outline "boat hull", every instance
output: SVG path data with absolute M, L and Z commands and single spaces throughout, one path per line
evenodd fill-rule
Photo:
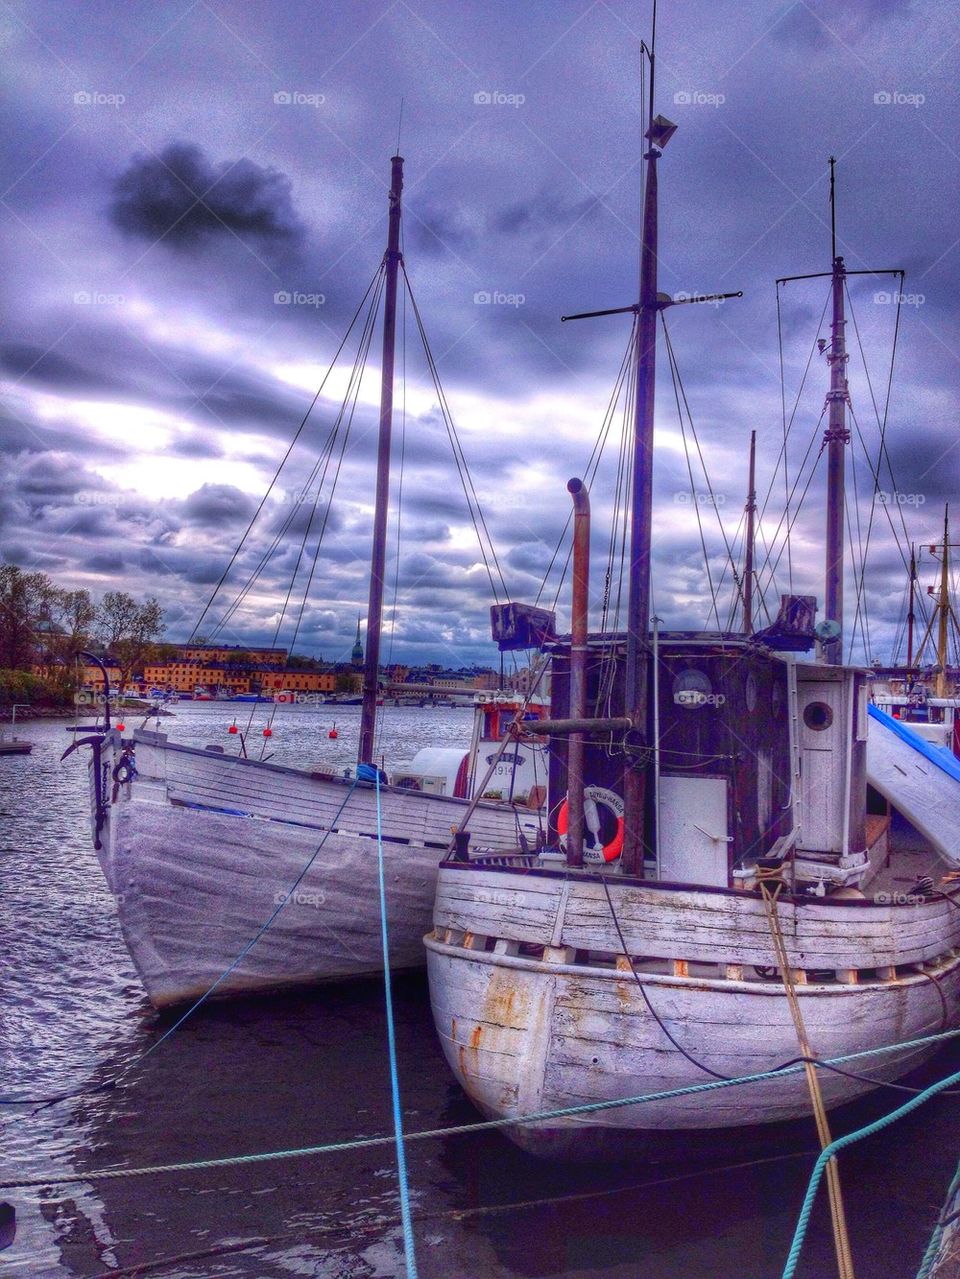
M 351 788 L 350 782 L 165 743 L 162 734 L 137 734 L 135 777 L 119 783 L 113 778 L 124 746 L 115 732 L 104 743 L 101 766 L 109 802 L 97 856 L 116 902 L 122 932 L 151 1002 L 159 1009 L 195 1000 L 214 987 L 215 997 L 249 995 L 288 987 L 367 977 L 383 972 L 377 848 L 377 797 L 372 786 Z M 381 807 L 391 966 L 400 971 L 424 966 L 423 935 L 429 926 L 437 866 L 466 802 L 382 787 Z M 471 823 L 493 847 L 516 841 L 517 818 L 512 810 L 484 804 Z
M 597 884 L 440 867 L 434 931 L 425 940 L 434 1021 L 447 1061 L 465 1091 L 487 1117 L 510 1118 L 666 1092 L 729 1078 L 769 1071 L 797 1058 L 801 1049 L 781 981 L 761 978 L 751 965 L 775 965 L 771 938 L 752 926 L 764 922 L 762 902 L 748 893 L 699 894 L 693 889 L 610 885 L 638 974 L 631 971 L 598 909 Z M 780 908 L 791 958 L 823 952 L 823 937 L 835 925 L 845 928 L 847 963 L 858 951 L 893 957 L 900 940 L 915 965 L 844 968 L 837 973 L 797 968 L 797 994 L 812 1049 L 824 1059 L 910 1041 L 957 1025 L 960 981 L 956 911 L 937 901 L 917 908 L 877 907 L 855 904 L 844 917 L 839 906 Z M 803 1071 L 783 1078 L 508 1127 L 505 1134 L 535 1153 L 603 1149 L 603 1138 L 634 1136 L 639 1146 L 668 1134 L 754 1127 L 809 1117 L 812 1108 Z M 891 1081 L 923 1063 L 933 1050 L 913 1048 L 859 1059 L 848 1067 L 878 1081 Z M 822 1070 L 819 1078 L 827 1107 L 839 1106 L 871 1091 L 873 1084 Z M 656 911 L 656 927 L 639 936 L 648 906 Z M 586 951 L 568 943 L 575 935 L 584 943 L 586 928 L 597 948 Z M 713 898 L 713 916 L 695 901 L 702 896 Z

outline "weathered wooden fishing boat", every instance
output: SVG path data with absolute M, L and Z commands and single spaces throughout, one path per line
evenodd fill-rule
M 651 481 L 657 320 L 672 300 L 657 291 L 657 163 L 676 126 L 653 112 L 652 52 L 639 301 L 633 335 L 637 374 L 633 424 L 627 631 L 588 634 L 589 502 L 580 480 L 570 481 L 575 510 L 572 627 L 569 637 L 546 637 L 540 648 L 552 656 L 552 712 L 537 728 L 552 738 L 548 841 L 535 851 L 493 855 L 471 848 L 465 832 L 439 870 L 433 929 L 426 938 L 432 1008 L 443 1051 L 462 1088 L 486 1115 L 516 1119 L 505 1134 L 529 1149 L 583 1151 L 614 1136 L 657 1141 L 666 1133 L 753 1126 L 817 1113 L 821 1141 L 830 1140 L 823 1112 L 915 1067 L 932 1050 L 912 1047 L 847 1064 L 846 1073 L 816 1069 L 744 1086 L 536 1121 L 529 1116 L 764 1072 L 800 1057 L 820 1059 L 900 1045 L 960 1022 L 960 911 L 937 880 L 952 861 L 924 844 L 912 851 L 890 846 L 888 805 L 867 785 L 867 671 L 842 664 L 846 354 L 844 340 L 846 268 L 832 243 L 832 336 L 823 345 L 829 369 L 825 621 L 815 625 L 816 599 L 785 595 L 775 623 L 754 633 L 750 616 L 751 566 L 745 574 L 743 631 L 687 633 L 650 630 Z M 817 644 L 817 661 L 799 660 Z
M 376 842 L 379 825 L 374 784 L 248 758 L 246 732 L 236 733 L 240 755 L 177 745 L 162 733 L 111 727 L 107 687 L 104 720 L 77 744 L 91 746 L 90 791 L 94 844 L 116 902 L 123 934 L 152 1004 L 165 1007 L 195 1000 L 213 988 L 216 997 L 242 995 L 293 985 L 367 976 L 382 971 Z M 437 860 L 468 811 L 472 827 L 492 847 L 513 848 L 518 838 L 535 838 L 539 820 L 526 804 L 482 802 L 508 743 L 505 718 L 494 742 L 483 742 L 491 763 L 470 769 L 471 786 L 434 794 L 408 771 L 395 788 L 381 772 L 381 814 L 390 904 L 391 963 L 398 969 L 423 966 L 422 934 L 429 927 Z M 370 780 L 379 768 L 375 747 L 386 552 L 398 276 L 403 269 L 400 241 L 402 157 L 392 157 L 388 241 L 379 275 L 367 291 L 372 300 L 365 336 L 368 350 L 382 296 L 383 312 L 380 425 L 358 773 Z M 360 387 L 356 366 L 350 387 Z

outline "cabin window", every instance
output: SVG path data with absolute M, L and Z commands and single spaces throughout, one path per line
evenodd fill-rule
M 803 715 L 804 722 L 807 727 L 815 731 L 822 731 L 828 729 L 833 721 L 833 711 L 826 702 L 816 701 L 808 704 L 804 710 Z
M 747 674 L 744 688 L 747 711 L 751 713 L 755 710 L 757 702 L 757 682 L 752 672 Z
M 704 672 L 696 669 L 690 669 L 679 674 L 675 679 L 673 685 L 673 699 L 675 704 L 690 709 L 697 709 L 705 705 L 715 703 L 711 680 Z

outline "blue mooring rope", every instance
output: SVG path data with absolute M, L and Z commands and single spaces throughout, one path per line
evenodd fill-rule
M 814 1166 L 798 1219 L 794 1235 L 782 1275 L 782 1279 L 793 1279 L 799 1260 L 820 1181 L 826 1164 L 842 1149 L 878 1132 L 919 1107 L 932 1097 L 952 1085 L 960 1082 L 960 1072 L 956 1072 L 932 1085 L 897 1109 L 883 1116 L 862 1128 L 838 1138 L 822 1150 Z
M 387 1029 L 394 1127 L 403 1236 L 408 1279 L 417 1279 L 417 1271 L 403 1131 L 394 1022 L 389 948 L 382 827 L 380 774 L 378 770 L 375 777 L 376 794 L 378 873 Z
M 960 1166 L 958 1166 L 950 1185 L 926 1251 L 922 1260 L 916 1279 L 928 1279 L 931 1274 L 941 1246 L 945 1227 L 944 1219 L 950 1215 L 950 1210 L 956 1199 L 957 1194 L 960 1189 Z

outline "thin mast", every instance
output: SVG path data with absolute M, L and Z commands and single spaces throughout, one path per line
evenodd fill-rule
M 396 154 L 391 160 L 392 169 L 389 202 L 388 242 L 384 260 L 385 270 L 381 397 L 373 540 L 367 621 L 363 697 L 358 755 L 358 763 L 372 763 L 379 678 L 379 665 L 384 591 L 394 378 L 397 287 L 399 267 L 401 262 L 400 242 L 401 198 L 403 174 L 403 158 Z
M 743 633 L 750 635 L 753 629 L 753 595 L 754 555 L 756 499 L 755 475 L 756 431 L 752 430 L 751 435 L 749 462 L 748 494 L 746 509 L 746 541 L 743 592 Z
M 938 672 L 936 680 L 936 696 L 943 699 L 947 694 L 947 671 L 948 623 L 950 614 L 949 597 L 949 508 L 946 504 L 944 518 L 944 530 L 940 590 L 938 605 L 939 614 L 938 641 Z
M 827 358 L 830 371 L 830 386 L 827 396 L 828 424 L 823 440 L 827 448 L 827 516 L 825 570 L 825 618 L 838 624 L 842 631 L 834 638 L 823 642 L 823 655 L 826 662 L 837 665 L 841 662 L 843 646 L 843 577 L 845 542 L 843 526 L 845 502 L 845 448 L 851 436 L 844 419 L 848 394 L 846 366 L 844 293 L 846 274 L 843 258 L 836 254 L 834 176 L 835 159 L 830 157 L 831 236 L 832 240 L 832 314 L 831 341 Z
M 633 720 L 633 740 L 643 759 L 648 740 L 648 631 L 650 608 L 653 446 L 656 361 L 658 219 L 657 162 L 668 136 L 653 117 L 655 60 L 652 48 L 649 52 L 650 75 L 649 124 L 644 136 L 650 144 L 644 156 L 646 163 L 640 267 L 640 290 L 635 349 L 636 373 L 630 526 L 630 554 L 625 681 L 625 714 Z M 626 768 L 624 783 L 625 812 L 623 866 L 627 874 L 637 874 L 642 869 L 645 784 L 645 767 L 639 762 Z
M 915 590 L 917 578 L 916 563 L 916 550 L 915 545 L 911 543 L 909 598 L 909 604 L 907 618 L 907 669 L 913 668 L 913 645 L 915 621 Z

